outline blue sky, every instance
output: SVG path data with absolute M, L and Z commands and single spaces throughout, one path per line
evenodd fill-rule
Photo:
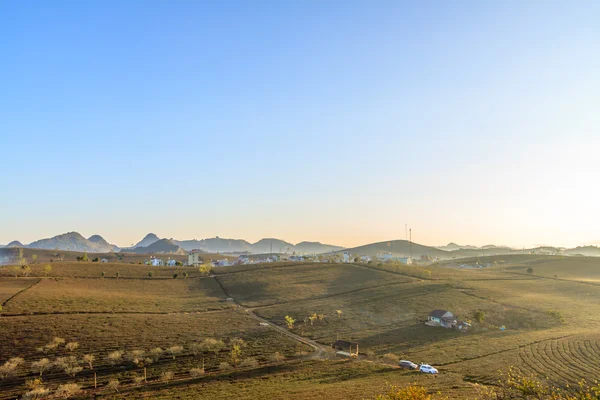
M 374 241 L 404 238 L 404 224 L 412 226 L 414 241 L 432 245 L 448 243 L 531 245 L 538 244 L 580 244 L 600 240 L 600 215 L 597 211 L 600 138 L 600 2 L 475 2 L 329 1 L 325 2 L 61 1 L 50 3 L 7 1 L 0 3 L 0 91 L 0 141 L 3 194 L 0 198 L 0 244 L 16 239 L 26 242 L 75 229 L 87 236 L 97 233 L 120 245 L 132 244 L 149 231 L 174 238 L 239 237 L 254 241 L 264 237 L 279 237 L 290 241 L 315 240 L 350 246 Z

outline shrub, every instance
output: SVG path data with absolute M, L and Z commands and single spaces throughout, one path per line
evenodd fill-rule
M 183 347 L 181 346 L 172 346 L 168 348 L 167 351 L 172 357 L 174 360 L 176 357 L 176 355 L 178 355 L 183 351 Z
M 272 354 L 266 359 L 270 362 L 274 362 L 272 363 L 278 364 L 286 358 L 281 354 L 282 353 L 276 352 Z
M 230 371 L 232 368 L 230 364 L 226 362 L 221 362 L 219 365 L 219 369 L 222 371 Z
M 534 271 L 532 267 L 530 267 L 527 269 L 527 273 L 532 274 L 533 274 Z
M 122 360 L 123 352 L 124 351 L 117 350 L 108 354 L 106 358 L 109 363 L 113 366 L 117 364 Z
M 173 277 L 175 279 L 177 279 L 178 275 L 177 273 L 173 274 L 172 278 Z
M 189 372 L 191 376 L 195 377 L 199 376 L 204 375 L 205 372 L 204 368 L 191 368 Z
M 57 368 L 61 370 L 70 376 L 74 377 L 75 375 L 83 370 L 83 368 L 79 366 L 79 362 L 75 356 L 70 356 L 66 357 L 61 357 L 57 358 L 54 364 Z
M 158 347 L 151 350 L 150 351 L 150 356 L 154 361 L 158 361 L 164 351 L 162 348 Z
M 165 371 L 161 374 L 161 378 L 165 381 L 168 382 L 173 379 L 174 375 L 175 374 L 171 371 Z
M 118 393 L 118 389 L 120 385 L 120 383 L 118 379 L 112 379 L 106 384 L 107 389 L 112 390 L 113 390 Z
M 0 368 L 0 379 L 4 379 L 12 375 L 20 365 L 24 363 L 23 359 L 19 357 L 15 357 L 15 358 L 10 359 L 3 364 Z
M 23 400 L 39 400 L 45 398 L 50 394 L 50 390 L 47 389 L 41 386 L 36 388 L 35 388 L 24 394 L 21 398 Z
M 396 355 L 392 353 L 388 353 L 384 355 L 383 354 L 382 358 L 384 362 L 391 364 L 398 364 L 399 360 L 399 357 Z
M 245 368 L 256 368 L 258 365 L 258 360 L 252 356 L 241 361 L 240 366 L 240 367 Z
M 134 383 L 135 384 L 139 386 L 140 385 L 145 381 L 144 376 L 139 375 L 135 375 L 133 379 Z
M 148 272 L 148 277 L 151 278 L 153 277 L 153 272 Z

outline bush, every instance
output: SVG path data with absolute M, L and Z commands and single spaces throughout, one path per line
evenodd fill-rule
M 171 371 L 165 371 L 161 374 L 161 378 L 165 381 L 168 382 L 173 379 L 174 375 L 175 374 Z
M 195 377 L 204 375 L 205 371 L 204 368 L 191 368 L 189 372 L 191 376 Z
M 256 368 L 258 365 L 258 361 L 257 359 L 253 357 L 250 357 L 245 359 L 240 363 L 240 367 L 245 368 Z
M 221 362 L 219 365 L 219 369 L 222 371 L 230 371 L 232 368 L 230 364 L 226 362 Z
M 533 274 L 534 271 L 532 267 L 530 267 L 527 269 L 527 273 L 532 274 Z
M 384 362 L 391 364 L 398 364 L 399 360 L 399 357 L 396 355 L 392 353 L 388 353 L 384 355 L 383 354 L 382 358 Z

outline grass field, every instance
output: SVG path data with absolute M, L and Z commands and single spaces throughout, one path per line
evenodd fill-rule
M 341 264 L 281 264 L 243 266 L 214 269 L 215 277 L 202 277 L 192 268 L 188 279 L 172 279 L 173 269 L 121 263 L 54 262 L 48 278 L 36 264 L 29 278 L 11 278 L 11 268 L 0 269 L 0 300 L 4 303 L 0 318 L 0 364 L 15 356 L 27 360 L 11 377 L 0 381 L 0 399 L 10 399 L 22 393 L 24 380 L 32 378 L 30 363 L 44 357 L 95 354 L 99 388 L 92 389 L 93 372 L 85 368 L 73 378 L 58 370 L 50 370 L 43 379 L 51 389 L 73 380 L 86 389 L 84 397 L 93 395 L 109 398 L 219 399 L 232 398 L 306 399 L 311 398 L 354 399 L 372 398 L 389 384 L 401 385 L 415 382 L 453 398 L 470 398 L 474 393 L 474 383 L 491 384 L 498 379 L 498 370 L 512 366 L 527 374 L 534 374 L 558 386 L 572 385 L 582 379 L 600 379 L 600 313 L 600 285 L 596 284 L 600 269 L 600 260 L 574 257 L 522 257 L 477 270 L 461 270 L 445 265 L 427 267 L 428 274 L 414 267 Z M 181 345 L 183 349 L 176 359 L 164 355 L 148 367 L 148 384 L 134 385 L 132 380 L 142 372 L 139 366 L 125 360 L 113 366 L 105 359 L 111 351 L 145 350 Z M 330 351 L 312 354 L 313 348 L 258 321 L 254 314 L 306 340 L 314 340 L 325 350 L 336 338 L 358 341 L 362 355 L 358 361 L 336 360 Z M 467 333 L 426 326 L 423 322 L 434 308 L 447 308 L 461 318 L 472 320 L 474 328 Z M 387 364 L 380 357 L 388 353 L 417 362 L 429 362 L 441 371 L 437 378 L 404 371 Z M 246 341 L 242 358 L 252 358 L 252 365 L 223 372 L 218 365 L 231 359 L 230 348 L 236 336 Z M 194 346 L 206 338 L 222 339 L 225 347 L 216 353 L 202 351 L 194 356 Z M 62 346 L 45 353 L 38 350 L 58 336 L 81 345 L 71 354 Z M 206 375 L 192 378 L 188 370 L 199 366 L 203 358 Z M 103 386 L 114 377 L 122 382 L 118 393 Z M 293 329 L 286 328 L 285 315 L 297 319 Z M 161 375 L 168 370 L 175 374 L 169 383 Z M 475 311 L 483 312 L 484 321 L 473 321 Z M 315 314 L 325 316 L 312 322 L 304 319 Z M 275 362 L 271 357 L 277 351 L 285 357 Z M 108 272 L 102 279 L 97 271 Z

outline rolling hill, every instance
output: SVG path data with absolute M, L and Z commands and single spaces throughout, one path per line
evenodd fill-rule
M 93 235 L 88 238 L 88 242 L 89 241 L 103 248 L 109 248 L 116 252 L 120 250 L 118 246 L 108 243 L 102 236 L 98 235 Z
M 299 243 L 294 246 L 295 251 L 299 253 L 311 253 L 318 254 L 338 251 L 345 249 L 340 246 L 331 245 L 327 244 L 323 244 L 319 242 L 314 242 L 304 241 Z
M 123 252 L 139 254 L 184 254 L 187 252 L 172 241 L 168 239 L 161 239 L 145 247 L 137 247 L 130 249 L 124 249 Z
M 422 255 L 426 255 L 432 257 L 447 258 L 451 258 L 451 252 L 449 252 L 432 247 L 422 245 L 404 240 L 393 240 L 391 241 L 379 242 L 347 249 L 343 251 L 347 251 L 351 254 L 374 256 L 384 253 L 390 253 L 394 256 L 399 257 L 408 257 L 412 254 L 413 257 L 418 257 Z M 341 252 L 342 250 L 337 251 Z
M 5 248 L 18 247 L 24 247 L 24 246 L 21 242 L 17 241 L 13 241 L 4 246 Z

